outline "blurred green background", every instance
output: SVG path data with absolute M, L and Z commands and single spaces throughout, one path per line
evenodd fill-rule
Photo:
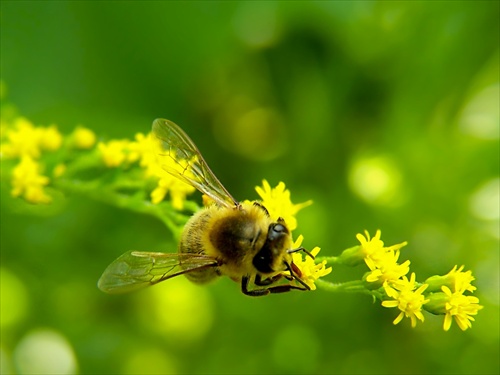
M 255 374 L 260 373 L 385 374 L 496 374 L 499 370 L 499 1 L 240 2 L 1 1 L 1 77 L 8 89 L 8 100 L 36 124 L 56 124 L 66 135 L 79 123 L 91 128 L 104 139 L 133 137 L 136 132 L 149 132 L 153 118 L 162 117 L 178 122 L 195 141 L 214 171 L 237 199 L 256 199 L 254 188 L 265 177 L 273 186 L 283 180 L 291 190 L 294 203 L 312 199 L 316 203 L 300 213 L 297 234 L 303 233 L 306 247 L 321 246 L 323 255 L 338 255 L 341 250 L 356 244 L 355 233 L 380 229 L 387 245 L 409 240 L 401 259 L 410 259 L 418 280 L 448 272 L 456 263 L 472 270 L 483 309 L 470 330 L 462 333 L 454 323 L 449 333 L 442 330 L 442 317 L 429 316 L 413 330 L 406 319 L 396 327 L 391 324 L 397 313 L 361 295 L 338 295 L 319 290 L 313 293 L 293 293 L 253 299 L 242 295 L 237 284 L 225 278 L 207 287 L 198 287 L 179 277 L 142 292 L 121 296 L 104 295 L 95 287 L 100 274 L 112 260 L 127 250 L 176 251 L 172 236 L 159 221 L 77 197 L 69 197 L 64 210 L 55 214 L 30 215 L 16 209 L 7 186 L 2 186 L 1 225 L 1 373 L 35 373 L 54 352 L 60 360 L 48 367 L 64 372 L 93 373 Z M 338 281 L 358 279 L 365 270 L 336 267 L 328 279 Z

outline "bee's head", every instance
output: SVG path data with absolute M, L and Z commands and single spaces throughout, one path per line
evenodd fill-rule
M 286 263 L 290 263 L 290 256 L 287 251 L 291 245 L 291 240 L 290 233 L 283 220 L 278 220 L 278 222 L 269 224 L 266 241 L 262 247 L 253 258 L 253 266 L 261 273 L 268 274 L 283 270 Z

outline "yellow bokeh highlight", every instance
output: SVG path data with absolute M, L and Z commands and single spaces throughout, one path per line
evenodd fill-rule
M 182 276 L 179 276 L 168 280 L 149 288 L 143 292 L 137 294 L 136 306 L 137 314 L 141 323 L 146 329 L 178 342 L 190 342 L 198 340 L 205 336 L 211 328 L 214 318 L 213 303 L 205 287 L 196 285 L 192 283 Z
M 366 202 L 373 205 L 394 206 L 401 202 L 401 193 L 402 177 L 400 172 L 391 158 L 384 156 L 374 156 L 376 157 L 360 158 L 354 161 L 350 168 L 348 178 L 349 185 L 352 191 Z

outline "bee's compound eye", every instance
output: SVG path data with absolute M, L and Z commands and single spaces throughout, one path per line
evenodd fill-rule
M 273 231 L 278 232 L 276 233 L 281 233 L 286 232 L 286 228 L 281 224 L 277 224 L 273 227 Z

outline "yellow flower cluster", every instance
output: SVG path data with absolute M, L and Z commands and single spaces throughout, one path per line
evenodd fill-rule
M 277 186 L 272 189 L 267 180 L 263 180 L 262 187 L 258 186 L 255 188 L 261 199 L 260 203 L 268 210 L 270 216 L 274 221 L 279 218 L 283 218 L 289 230 L 292 231 L 297 228 L 297 221 L 295 217 L 299 210 L 311 204 L 311 200 L 298 204 L 293 204 L 291 200 L 290 193 L 283 182 L 279 182 Z M 293 263 L 299 268 L 301 275 L 301 280 L 305 282 L 312 290 L 316 289 L 315 281 L 321 277 L 328 275 L 332 271 L 332 267 L 326 268 L 326 260 L 316 263 L 312 257 L 296 252 L 292 254 Z M 294 243 L 293 248 L 299 248 L 304 240 L 301 234 Z M 310 253 L 315 257 L 319 254 L 320 248 L 316 246 Z
M 409 271 L 410 261 L 406 261 L 401 264 L 397 263 L 400 253 L 400 249 L 407 244 L 406 242 L 388 247 L 384 247 L 384 243 L 380 240 L 381 233 L 379 230 L 372 239 L 366 231 L 364 236 L 358 233 L 357 237 L 360 242 L 359 249 L 364 256 L 364 260 L 370 270 L 365 277 L 366 282 L 376 285 L 382 286 L 387 298 L 382 302 L 382 306 L 390 308 L 396 307 L 401 311 L 394 321 L 396 325 L 405 317 L 410 318 L 412 327 L 416 327 L 417 320 L 424 321 L 423 309 L 434 314 L 445 315 L 443 330 L 449 330 L 453 317 L 459 327 L 463 330 L 471 327 L 472 315 L 476 315 L 482 307 L 476 297 L 464 295 L 464 292 L 473 292 L 476 288 L 470 284 L 474 280 L 471 271 L 463 272 L 464 266 L 458 269 L 456 265 L 446 276 L 435 276 L 428 278 L 422 285 L 416 282 L 415 272 L 408 280 L 407 275 Z
M 47 195 L 43 188 L 49 183 L 49 178 L 40 174 L 39 173 L 40 166 L 39 163 L 35 162 L 31 156 L 27 155 L 23 155 L 19 164 L 13 169 L 12 176 L 12 186 L 11 195 L 14 197 L 18 197 L 22 196 L 25 200 L 31 203 L 51 203 L 51 196 Z
M 11 195 L 15 197 L 22 197 L 28 202 L 36 204 L 41 203 L 51 203 L 51 198 L 44 189 L 50 182 L 50 178 L 42 174 L 45 166 L 41 160 L 45 153 L 60 150 L 65 140 L 54 124 L 47 127 L 35 126 L 27 119 L 19 116 L 10 123 L 2 122 L 2 129 L 1 158 L 19 160 L 18 164 L 12 169 L 11 182 L 12 186 Z M 96 138 L 90 130 L 80 127 L 69 139 L 69 143 L 74 142 L 73 147 L 78 148 L 91 148 Z M 62 164 L 54 168 L 53 175 L 58 178 L 65 169 Z
M 405 317 L 410 318 L 412 327 L 415 327 L 417 323 L 417 319 L 423 322 L 425 317 L 422 313 L 422 306 L 430 301 L 422 294 L 429 285 L 425 284 L 418 286 L 416 283 L 415 273 L 412 273 L 410 280 L 404 275 L 402 279 L 392 282 L 386 286 L 384 288 L 388 297 L 393 298 L 392 300 L 387 300 L 382 302 L 382 306 L 390 308 L 393 307 L 399 307 L 400 313 L 393 323 L 397 324 Z
M 296 252 L 292 254 L 293 259 L 293 263 L 300 269 L 301 273 L 301 280 L 305 282 L 312 290 L 316 289 L 315 281 L 321 277 L 325 276 L 331 273 L 332 269 L 331 267 L 326 268 L 326 259 L 319 263 L 316 263 L 310 256 L 304 256 L 300 253 Z M 303 240 L 303 236 L 301 234 L 294 243 L 294 248 L 299 248 L 301 245 Z M 316 257 L 320 251 L 320 247 L 315 247 L 309 252 L 315 257 Z
M 447 274 L 443 276 L 433 276 L 427 279 L 426 281 L 432 290 L 440 288 L 440 292 L 430 294 L 430 301 L 426 308 L 429 311 L 438 314 L 445 314 L 443 328 L 446 332 L 450 329 L 453 317 L 458 325 L 464 331 L 471 327 L 471 323 L 474 319 L 473 316 L 484 307 L 479 304 L 479 298 L 466 294 L 466 292 L 473 293 L 477 288 L 471 284 L 475 279 L 470 271 L 463 272 L 464 267 L 463 265 L 459 268 L 455 265 L 453 269 Z
M 292 204 L 290 196 L 290 191 L 286 188 L 284 183 L 280 182 L 275 188 L 271 188 L 270 184 L 265 179 L 263 182 L 262 187 L 257 186 L 256 190 L 261 198 L 261 203 L 266 207 L 270 214 L 272 219 L 276 220 L 280 217 L 284 219 L 290 231 L 297 229 L 297 221 L 295 217 L 299 210 L 312 204 L 311 200 L 298 204 Z
M 151 134 L 145 135 L 139 132 L 135 137 L 135 141 L 123 140 L 112 140 L 106 143 L 102 142 L 98 143 L 98 150 L 100 151 L 103 163 L 110 168 L 122 166 L 127 166 L 134 163 L 139 163 L 139 166 L 144 169 L 145 178 L 154 178 L 157 182 L 157 186 L 151 193 L 151 200 L 153 204 L 157 204 L 164 200 L 167 193 L 170 193 L 173 207 L 177 209 L 182 209 L 186 196 L 194 192 L 196 189 L 164 171 L 158 162 L 155 152 L 156 145 L 152 138 Z M 167 159 L 167 161 L 174 163 L 175 155 Z
M 384 307 L 398 307 L 400 311 L 398 317 L 394 320 L 394 324 L 398 324 L 404 317 L 410 318 L 412 326 L 415 327 L 418 320 L 423 321 L 422 306 L 428 302 L 421 293 L 428 287 L 425 285 L 418 287 L 415 281 L 415 273 L 412 274 L 410 280 L 406 277 L 409 271 L 410 260 L 408 260 L 399 265 L 398 261 L 400 254 L 400 249 L 408 243 L 406 242 L 388 247 L 385 247 L 381 238 L 381 232 L 379 229 L 372 239 L 366 230 L 364 236 L 360 234 L 356 236 L 360 243 L 360 248 L 364 256 L 364 260 L 370 271 L 364 279 L 369 283 L 373 283 L 383 287 L 387 296 L 393 299 L 381 302 Z
M 39 159 L 43 151 L 55 151 L 61 147 L 63 139 L 56 126 L 52 125 L 48 127 L 35 127 L 30 121 L 23 117 L 16 118 L 12 125 L 7 124 L 5 134 L 6 142 L 1 145 L 2 158 L 21 158 L 24 156 L 29 156 L 35 159 Z

